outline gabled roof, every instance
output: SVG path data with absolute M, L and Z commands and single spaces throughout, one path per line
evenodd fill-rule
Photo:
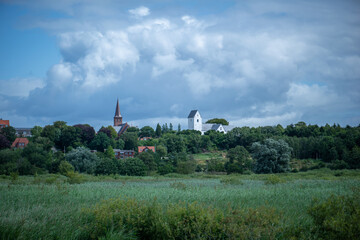
M 30 141 L 26 138 L 16 138 L 14 142 L 12 143 L 11 147 L 15 147 L 20 143 L 24 143 L 25 147 L 29 142 Z
M 113 127 L 117 133 L 119 135 L 123 134 L 129 127 L 130 126 L 126 123 L 122 124 L 118 125 L 120 126 L 113 126 Z
M 120 109 L 119 106 L 119 102 L 117 98 L 117 103 L 115 113 L 115 117 L 121 117 Z
M 198 111 L 199 110 L 192 110 L 189 115 L 188 118 L 194 118 L 196 114 Z

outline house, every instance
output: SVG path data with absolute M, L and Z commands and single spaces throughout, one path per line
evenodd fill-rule
M 138 149 L 138 153 L 146 152 L 151 150 L 152 151 L 155 153 L 155 146 L 139 146 Z
M 15 128 L 16 132 L 16 136 L 19 137 L 29 137 L 33 136 L 31 134 L 31 128 Z
M 133 158 L 135 154 L 135 151 L 133 150 L 126 150 L 114 149 L 115 155 L 116 158 L 118 159 Z
M 193 110 L 189 113 L 188 118 L 188 128 L 189 130 L 193 130 L 200 131 L 202 135 L 206 132 L 212 130 L 219 132 L 222 132 L 226 134 L 226 133 L 236 127 L 232 126 L 231 126 L 219 124 L 214 124 L 202 123 L 202 118 L 199 111 L 197 110 Z
M 126 130 L 130 127 L 127 123 L 123 123 L 122 120 L 123 119 L 120 112 L 119 104 L 119 100 L 117 98 L 117 103 L 115 113 L 114 119 L 114 123 L 113 127 L 119 136 L 126 132 Z
M 15 149 L 23 149 L 28 145 L 29 141 L 27 138 L 16 138 L 14 142 L 12 143 L 11 147 Z
M 10 126 L 9 121 L 10 120 L 6 120 L 0 119 L 0 129 L 5 127 Z

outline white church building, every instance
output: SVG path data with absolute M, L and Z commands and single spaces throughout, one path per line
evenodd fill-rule
M 206 132 L 210 130 L 214 130 L 220 132 L 226 133 L 234 128 L 234 126 L 223 125 L 221 124 L 216 124 L 202 123 L 202 118 L 199 111 L 197 110 L 192 110 L 188 116 L 188 128 L 189 130 L 193 130 L 200 131 L 202 135 Z

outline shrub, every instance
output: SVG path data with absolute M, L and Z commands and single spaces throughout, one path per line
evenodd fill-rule
M 146 172 L 146 166 L 143 161 L 138 158 L 128 158 L 121 162 L 120 167 L 120 173 L 124 175 L 135 176 L 144 176 Z
M 314 222 L 315 230 L 320 237 L 324 239 L 358 239 L 360 231 L 360 191 L 358 188 L 352 195 L 348 196 L 332 196 L 322 202 L 317 201 L 319 200 L 314 200 L 308 211 Z
M 80 174 L 76 172 L 69 172 L 65 175 L 69 178 L 67 178 L 67 182 L 71 184 L 79 184 L 83 182 L 84 180 L 83 176 Z
M 67 176 L 67 173 L 70 172 L 74 172 L 74 168 L 69 162 L 65 161 L 61 161 L 59 167 L 59 173 L 65 176 Z
M 73 165 L 76 171 L 81 172 L 85 172 L 90 174 L 94 173 L 97 164 L 99 160 L 97 156 L 89 150 L 83 147 L 78 147 L 67 154 L 65 158 L 69 163 Z
M 93 208 L 84 211 L 88 217 L 89 221 L 86 227 L 89 234 L 89 238 L 98 239 L 106 236 L 110 233 L 132 233 L 139 239 L 273 239 L 279 234 L 281 229 L 279 225 L 280 215 L 270 208 L 262 207 L 256 209 L 240 210 L 229 209 L 224 212 L 212 207 L 205 207 L 195 202 L 190 204 L 182 203 L 172 204 L 165 206 L 155 201 L 150 203 L 137 201 L 133 199 L 118 199 L 104 201 Z

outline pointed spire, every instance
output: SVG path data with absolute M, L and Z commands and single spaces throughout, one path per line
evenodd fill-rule
M 119 100 L 117 99 L 116 111 L 115 112 L 115 117 L 121 117 L 121 115 L 119 105 Z

